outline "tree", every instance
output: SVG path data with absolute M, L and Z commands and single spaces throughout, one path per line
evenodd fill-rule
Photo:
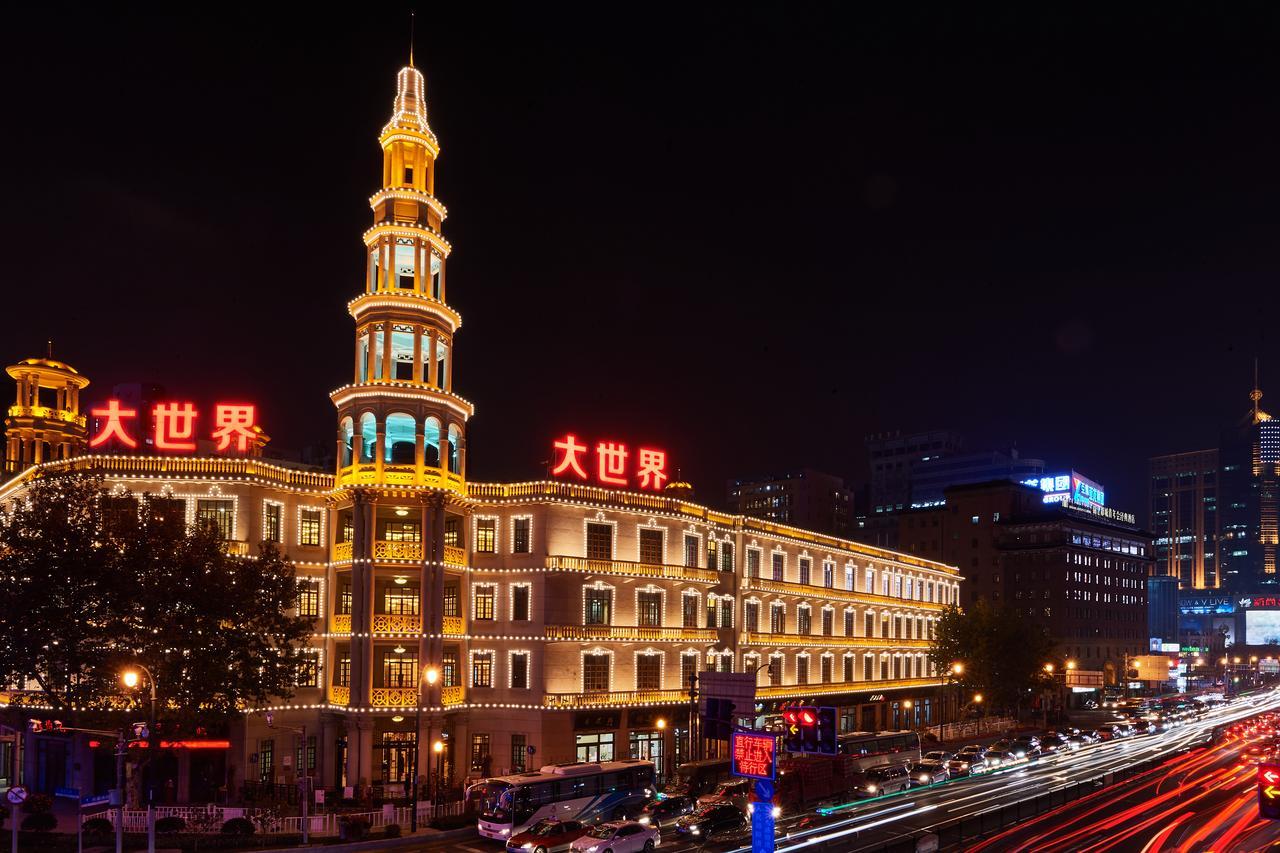
M 1044 665 L 1054 660 L 1054 645 L 1045 628 L 1014 610 L 995 606 L 981 598 L 971 609 L 964 611 L 953 605 L 942 611 L 931 646 L 931 655 L 942 672 L 954 662 L 963 663 L 963 673 L 955 680 L 966 688 L 982 693 L 986 706 L 994 708 L 1016 708 L 1028 691 L 1043 685 L 1045 677 Z
M 41 702 L 59 708 L 102 707 L 109 697 L 120 697 L 119 673 L 130 661 L 144 664 L 157 678 L 160 716 L 221 716 L 247 705 L 292 695 L 304 643 L 312 630 L 311 619 L 289 615 L 297 600 L 298 584 L 292 564 L 272 545 L 264 542 L 255 558 L 230 555 L 214 526 L 187 528 L 162 499 L 108 494 L 97 479 L 77 476 L 35 480 L 0 523 L 0 676 L 11 683 L 33 678 L 41 687 Z

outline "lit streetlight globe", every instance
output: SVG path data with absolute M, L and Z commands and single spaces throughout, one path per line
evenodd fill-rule
M 137 686 L 139 682 L 139 676 L 137 672 L 132 670 L 123 672 L 122 678 L 124 685 L 129 688 L 133 688 Z

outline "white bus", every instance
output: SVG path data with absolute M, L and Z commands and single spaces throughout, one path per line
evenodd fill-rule
M 647 802 L 655 794 L 655 765 L 648 760 L 631 759 L 619 761 L 546 765 L 536 771 L 482 780 L 468 787 L 466 794 L 468 807 L 479 809 L 478 831 L 483 837 L 504 840 L 520 833 L 539 820 L 550 818 L 590 823 L 624 817 Z
M 919 735 L 915 731 L 878 732 L 855 732 L 838 735 L 838 750 L 841 755 L 852 756 L 857 759 L 858 769 L 864 771 L 877 766 L 893 764 L 915 764 L 921 760 L 921 747 Z

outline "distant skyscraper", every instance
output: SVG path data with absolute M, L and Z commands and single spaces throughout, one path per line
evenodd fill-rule
M 868 514 L 891 512 L 908 508 L 912 500 L 912 473 L 918 464 L 950 456 L 961 449 L 963 442 L 959 434 L 949 430 L 935 430 L 905 435 L 899 432 L 877 434 L 866 437 L 865 444 L 869 459 L 870 477 Z
M 1020 458 L 1017 449 L 1006 451 L 997 450 L 965 453 L 932 457 L 914 464 L 911 475 L 911 505 L 918 508 L 943 502 L 945 489 L 951 486 L 1005 480 L 1020 482 L 1040 477 L 1046 468 L 1043 460 Z
M 1280 423 L 1258 406 L 1263 393 L 1258 388 L 1255 368 L 1255 386 L 1250 395 L 1252 410 L 1235 426 L 1224 432 L 1220 454 L 1221 502 L 1221 558 L 1223 582 L 1237 589 L 1251 589 L 1280 582 L 1277 576 L 1277 545 L 1280 516 Z
M 851 496 L 842 478 L 811 469 L 804 469 L 795 473 L 745 480 L 736 480 L 728 482 L 728 502 L 734 512 L 837 535 L 847 535 L 851 509 Z
M 1152 569 L 1156 574 L 1177 578 L 1181 589 L 1208 589 L 1221 587 L 1219 509 L 1219 450 L 1211 449 L 1153 457 L 1149 461 L 1150 530 L 1154 538 L 1155 561 Z

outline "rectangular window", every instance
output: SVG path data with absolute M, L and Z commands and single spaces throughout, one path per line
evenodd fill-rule
M 715 570 L 718 564 L 717 542 L 714 538 L 714 534 L 709 532 L 707 546 L 707 561 L 706 566 L 708 569 Z
M 748 632 L 758 632 L 759 608 L 759 603 L 754 601 L 749 601 L 745 603 L 745 627 Z
M 528 754 L 526 734 L 513 734 L 511 744 L 511 761 L 510 768 L 512 773 L 522 773 L 526 771 L 526 762 Z
M 833 679 L 833 670 L 834 660 L 833 656 L 827 655 L 823 655 L 820 659 L 820 675 L 822 683 L 830 683 Z
M 282 521 L 283 505 L 269 501 L 264 503 L 263 508 L 264 515 L 263 520 L 263 539 L 268 542 L 277 543 L 282 543 Z
M 385 587 L 384 592 L 383 612 L 387 614 L 402 615 L 418 615 L 419 610 L 419 587 L 415 584 L 390 584 Z
M 662 656 L 658 654 L 641 654 L 636 656 L 636 690 L 656 691 L 661 689 L 661 674 Z
M 684 565 L 687 567 L 697 567 L 699 549 L 698 536 L 687 534 L 684 537 Z
M 495 619 L 496 603 L 496 585 L 485 585 L 474 586 L 474 620 L 491 621 Z
M 335 686 L 350 686 L 351 676 L 351 660 L 348 654 L 347 656 L 339 657 L 335 671 Z
M 317 581 L 304 580 L 300 583 L 297 608 L 299 616 L 316 618 L 320 616 L 320 585 Z
M 797 632 L 802 635 L 807 635 L 811 633 L 811 609 L 808 607 L 801 607 L 797 609 Z
M 529 673 L 529 652 L 516 652 L 511 655 L 510 685 L 512 689 L 528 689 L 529 683 L 528 679 Z
M 847 682 L 854 680 L 854 659 L 852 655 L 848 655 L 843 658 L 843 680 Z
M 493 652 L 472 652 L 472 687 L 493 687 Z
M 685 654 L 681 656 L 681 689 L 688 689 L 691 677 L 696 674 L 698 665 L 698 654 Z
M 770 617 L 770 632 L 774 634 L 782 634 L 786 632 L 786 612 L 785 605 L 779 603 L 771 606 Z
M 650 565 L 661 565 L 664 561 L 664 536 L 663 531 L 651 529 L 639 529 L 639 562 Z
M 512 532 L 513 538 L 513 553 L 522 554 L 530 553 L 531 549 L 531 518 L 516 518 L 512 520 L 513 528 Z
M 642 591 L 637 593 L 637 611 L 638 625 L 644 627 L 660 627 L 662 620 L 662 593 L 657 591 Z
M 810 582 L 810 575 L 811 561 L 807 558 L 801 558 L 799 561 L 799 583 L 808 585 Z
M 415 653 L 398 655 L 389 649 L 383 652 L 382 681 L 382 687 L 394 688 L 411 687 L 416 686 L 417 662 L 417 657 Z
M 262 739 L 259 744 L 258 759 L 260 781 L 269 784 L 274 782 L 273 774 L 274 770 L 274 739 Z
M 746 572 L 748 577 L 755 578 L 759 578 L 761 569 L 761 552 L 753 549 L 748 549 L 746 553 L 747 559 Z
M 490 738 L 488 734 L 473 734 L 471 740 L 470 768 L 471 772 L 487 775 L 491 765 L 490 748 Z
M 734 571 L 734 549 L 732 543 L 726 542 L 722 544 L 720 551 L 721 560 L 720 571 L 730 572 Z
M 833 563 L 824 562 L 823 567 L 823 585 L 827 588 L 834 588 L 834 580 L 835 564 Z
M 584 590 L 584 625 L 607 625 L 611 624 L 612 589 L 587 587 Z
M 855 627 L 854 626 L 854 612 L 851 608 L 844 611 L 844 636 L 854 636 Z
M 586 527 L 586 558 L 592 560 L 609 561 L 613 559 L 613 526 L 608 524 L 588 523 Z
M 772 580 L 777 581 L 785 581 L 785 555 L 781 553 L 773 553 L 771 557 Z
M 444 545 L 455 547 L 462 547 L 461 538 L 461 526 L 460 519 L 455 516 L 448 516 L 445 521 Z
M 441 684 L 446 687 L 459 685 L 460 681 L 458 651 L 454 648 L 446 648 L 442 654 L 441 667 Z
M 416 521 L 388 521 L 383 524 L 382 538 L 387 541 L 398 542 L 411 542 L 415 543 L 421 541 L 420 523 Z
M 768 670 L 770 685 L 775 686 L 781 685 L 782 679 L 783 658 L 779 655 L 770 657 Z
M 476 527 L 475 550 L 480 553 L 496 553 L 497 520 L 492 518 L 477 519 Z
M 299 544 L 305 546 L 321 546 L 321 510 L 304 508 L 300 510 L 299 523 Z
M 698 608 L 699 600 L 697 594 L 690 594 L 681 596 L 682 614 L 682 626 L 686 628 L 694 628 L 698 627 Z
M 320 687 L 319 650 L 304 649 L 299 660 L 296 687 Z
M 530 617 L 530 599 L 531 587 L 527 584 L 518 584 L 511 587 L 511 593 L 512 621 L 528 621 Z
M 822 635 L 826 636 L 832 636 L 834 632 L 834 610 L 827 608 L 821 612 Z
M 197 503 L 196 521 L 200 526 L 212 525 L 216 530 L 220 538 L 224 540 L 233 540 L 234 518 L 234 502 L 230 500 L 199 499 Z
M 443 615 L 447 616 L 456 617 L 460 615 L 459 604 L 459 588 L 457 582 L 446 582 L 443 595 Z
M 338 604 L 337 615 L 349 615 L 352 611 L 352 592 L 350 578 L 340 578 L 338 582 L 339 584 Z
M 809 659 L 807 655 L 797 655 L 796 660 L 796 684 L 801 685 L 808 684 L 808 667 Z
M 583 658 L 583 691 L 590 693 L 607 693 L 610 689 L 610 656 L 606 654 L 585 654 Z

